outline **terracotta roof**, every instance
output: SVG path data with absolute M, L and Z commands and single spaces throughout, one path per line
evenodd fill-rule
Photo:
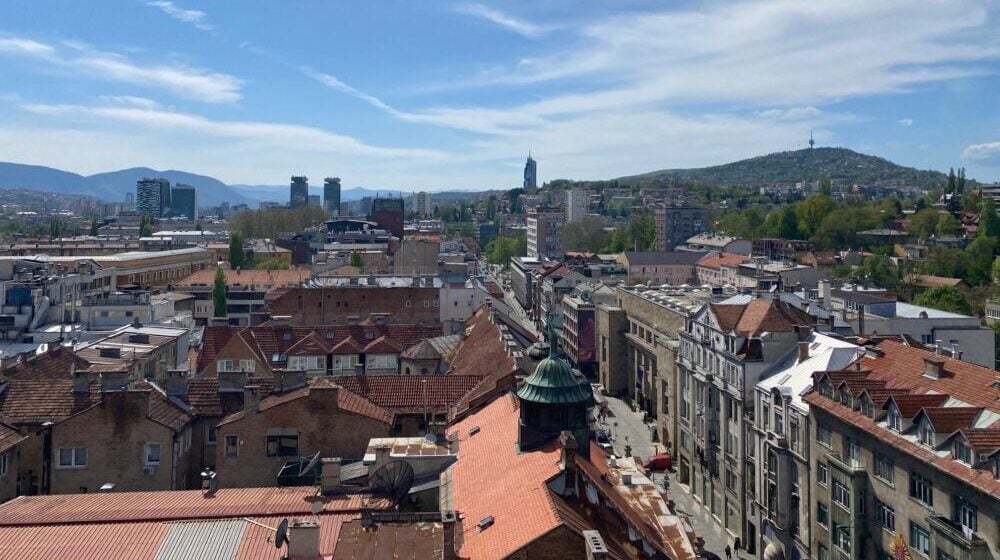
M 48 421 L 58 421 L 92 406 L 100 401 L 100 383 L 96 375 L 91 379 L 89 392 L 75 393 L 73 389 L 74 384 L 70 374 L 72 364 L 77 364 L 78 369 L 88 363 L 75 357 L 69 349 L 59 347 L 47 353 L 22 362 L 4 370 L 0 376 L 4 383 L 4 389 L 0 393 L 0 421 L 15 424 L 42 423 Z
M 945 403 L 949 398 L 947 394 L 935 394 L 897 394 L 890 396 L 886 404 L 890 401 L 894 402 L 902 417 L 912 419 L 918 412 L 926 407 L 936 407 Z
M 358 512 L 364 499 L 359 495 L 326 497 L 318 495 L 315 487 L 264 487 L 260 488 L 221 488 L 208 496 L 200 490 L 72 494 L 44 496 L 22 496 L 0 505 L 0 526 L 8 527 L 47 524 L 129 522 L 225 518 L 261 515 L 308 515 L 313 501 L 321 501 L 324 505 L 322 512 Z
M 516 368 L 516 360 L 509 356 L 502 340 L 499 328 L 491 322 L 489 310 L 483 305 L 466 323 L 465 338 L 460 344 L 451 360 L 449 374 L 470 375 L 483 375 L 499 370 L 510 371 Z
M 426 339 L 418 344 L 410 347 L 401 354 L 401 358 L 413 360 L 436 360 L 441 359 L 441 355 L 431 342 L 430 344 Z
M 312 331 L 296 342 L 287 351 L 287 355 L 291 356 L 296 355 L 309 355 L 311 356 L 328 354 L 330 351 L 330 347 L 316 331 Z
M 442 547 L 444 543 L 444 528 L 441 522 L 380 523 L 374 529 L 367 527 L 360 521 L 352 521 L 344 524 L 340 532 L 333 555 L 333 559 L 352 560 L 372 560 L 376 558 L 407 560 L 430 560 L 446 558 L 442 553 Z
M 960 431 L 972 448 L 981 451 L 990 451 L 1000 449 L 1000 428 L 993 428 L 979 429 L 967 428 Z
M 327 378 L 312 378 L 306 387 L 278 395 L 272 395 L 259 401 L 258 412 L 262 412 L 275 407 L 309 397 L 313 395 L 322 398 L 336 390 L 338 408 L 344 411 L 368 417 L 391 424 L 393 420 L 392 413 L 370 401 L 356 394 L 346 390 L 342 390 L 335 382 Z M 247 411 L 240 411 L 224 418 L 218 425 L 227 424 L 242 419 Z
M 815 318 L 800 309 L 780 300 L 756 299 L 742 305 L 720 304 L 711 304 L 711 309 L 722 329 L 727 332 L 735 332 L 741 335 L 755 335 L 765 332 L 786 332 L 793 331 L 795 326 L 815 324 Z
M 402 412 L 421 412 L 424 406 L 424 389 L 426 386 L 426 403 L 431 412 L 437 412 L 457 402 L 477 386 L 483 376 L 455 375 L 378 375 L 376 376 L 345 376 L 335 378 L 338 385 L 384 408 Z
M 219 417 L 234 413 L 243 409 L 244 395 L 242 391 L 236 392 L 219 392 L 219 378 L 201 378 L 188 380 L 188 392 L 182 399 L 189 404 L 198 415 L 202 416 Z M 265 378 L 247 378 L 246 385 L 262 387 L 258 394 L 269 395 L 273 377 Z
M 403 350 L 400 345 L 383 335 L 366 345 L 363 352 L 368 353 L 397 354 Z
M 0 423 L 0 453 L 6 452 L 14 447 L 28 437 L 20 434 L 14 427 Z
M 363 352 L 363 348 L 354 338 L 349 336 L 338 343 L 332 348 L 332 354 L 359 354 Z
M 558 444 L 554 442 L 537 451 L 518 453 L 515 444 L 518 438 L 518 406 L 515 396 L 502 396 L 484 408 L 454 425 L 448 431 L 449 436 L 457 436 L 459 443 L 459 458 L 451 468 L 451 490 L 455 510 L 463 515 L 465 524 L 459 556 L 481 560 L 506 558 L 533 541 L 558 527 L 562 521 L 556 514 L 547 481 L 560 473 Z M 480 531 L 476 524 L 488 517 L 493 517 L 493 525 Z M 473 425 L 481 429 L 474 435 L 468 435 Z
M 718 254 L 710 253 L 697 262 L 697 266 L 717 270 L 721 269 L 724 266 L 737 266 L 751 260 L 742 255 L 724 253 Z
M 920 412 L 927 416 L 936 433 L 951 433 L 960 429 L 973 427 L 973 423 L 983 410 L 982 408 L 970 407 L 925 407 Z
M 235 328 L 226 326 L 206 326 L 203 333 L 201 347 L 198 357 L 197 368 L 198 373 L 202 371 L 215 361 L 218 353 L 229 341 L 237 331 Z
M 908 276 L 908 281 L 919 287 L 927 288 L 944 287 L 958 287 L 965 284 L 963 279 L 930 275 L 912 274 Z

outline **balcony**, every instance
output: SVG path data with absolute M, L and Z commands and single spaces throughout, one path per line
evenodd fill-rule
M 976 533 L 968 531 L 958 523 L 944 516 L 938 515 L 928 516 L 929 525 L 934 534 L 938 548 L 945 548 L 939 540 L 942 539 L 968 554 L 970 558 L 989 558 L 988 543 Z M 986 556 L 979 556 L 985 551 Z

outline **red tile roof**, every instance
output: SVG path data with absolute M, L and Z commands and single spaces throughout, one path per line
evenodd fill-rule
M 911 419 L 922 409 L 926 407 L 936 407 L 944 404 L 949 398 L 947 394 L 896 394 L 891 396 L 887 401 L 894 402 L 902 417 Z
M 960 429 L 973 427 L 973 423 L 983 410 L 982 408 L 972 407 L 927 407 L 922 409 L 920 414 L 926 415 L 934 429 L 938 433 L 951 433 Z
M 987 452 L 1000 449 L 1000 428 L 975 429 L 969 428 L 961 431 L 971 447 L 976 450 L 981 452 L 985 451 Z
M 736 266 L 750 261 L 750 259 L 742 255 L 724 253 L 718 254 L 710 253 L 697 262 L 697 266 L 717 270 L 721 269 L 724 266 Z
M 424 404 L 424 389 L 426 385 L 426 403 L 431 412 L 440 412 L 458 401 L 476 387 L 483 376 L 453 375 L 378 375 L 376 376 L 345 376 L 336 378 L 337 384 L 351 392 L 371 401 L 382 408 L 411 413 L 422 412 Z
M 815 319 L 807 313 L 781 300 L 756 299 L 744 305 L 720 304 L 712 304 L 711 309 L 723 331 L 731 331 L 741 335 L 755 335 L 765 332 L 788 332 L 793 331 L 795 326 L 815 324 Z
M 344 390 L 332 380 L 327 378 L 316 378 L 309 380 L 308 386 L 283 394 L 270 396 L 260 400 L 257 411 L 262 411 L 312 396 L 323 398 L 332 394 L 335 389 L 338 408 L 344 411 L 368 417 L 391 424 L 393 420 L 393 416 L 391 412 L 362 397 L 347 390 Z M 247 411 L 241 411 L 228 416 L 219 423 L 219 425 L 227 424 L 242 419 Z
M 330 353 L 330 347 L 324 339 L 315 331 L 311 331 L 302 338 L 293 344 L 287 351 L 287 355 L 292 356 L 311 356 L 324 355 Z
M 510 371 L 517 368 L 515 360 L 509 356 L 502 340 L 499 328 L 491 322 L 489 310 L 483 305 L 466 323 L 465 338 L 458 346 L 450 364 L 449 374 L 470 375 L 484 375 L 497 371 Z
M 0 453 L 7 452 L 28 437 L 20 434 L 14 427 L 0 423 Z
M 359 354 L 363 352 L 363 346 L 356 341 L 353 337 L 348 336 L 335 345 L 332 349 L 332 354 Z
M 383 335 L 367 344 L 364 349 L 364 353 L 399 354 L 402 350 L 402 346 Z
M 309 279 L 311 275 L 311 269 L 304 268 L 302 269 L 276 270 L 225 270 L 227 286 L 241 285 L 246 286 L 258 286 L 264 288 L 272 288 L 292 286 L 298 286 L 304 281 Z M 175 285 L 179 291 L 183 291 L 180 287 L 196 285 L 213 285 L 216 272 L 215 268 L 206 268 L 178 281 Z

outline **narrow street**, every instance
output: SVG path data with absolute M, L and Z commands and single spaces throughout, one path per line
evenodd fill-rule
M 678 515 L 687 518 L 698 535 L 705 539 L 705 550 L 725 559 L 724 550 L 727 543 L 727 538 L 720 524 L 691 497 L 675 479 L 675 473 L 654 473 L 653 480 L 662 487 L 666 482 L 668 499 L 675 503 L 675 510 Z M 630 444 L 632 456 L 638 456 L 645 459 L 654 454 L 651 426 L 643 422 L 643 413 L 633 411 L 629 405 L 620 399 L 607 397 L 610 413 L 607 419 L 606 427 L 611 436 L 615 453 L 621 456 L 625 455 L 625 446 Z M 742 552 L 738 555 L 734 552 L 733 558 L 752 560 L 753 556 Z

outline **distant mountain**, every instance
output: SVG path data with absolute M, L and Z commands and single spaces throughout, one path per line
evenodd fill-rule
M 172 184 L 184 183 L 198 188 L 199 204 L 203 206 L 214 206 L 226 201 L 232 204 L 249 203 L 254 202 L 215 178 L 174 170 L 160 171 L 147 168 L 134 168 L 88 176 L 81 175 L 52 168 L 14 163 L 0 162 L 0 188 L 22 188 L 68 194 L 75 194 L 95 196 L 107 201 L 123 201 L 127 192 L 135 193 L 136 182 L 143 177 L 167 178 Z
M 631 183 L 643 181 L 666 182 L 678 181 L 725 185 L 761 185 L 779 183 L 807 182 L 829 179 L 838 184 L 894 184 L 925 187 L 938 187 L 946 183 L 946 175 L 938 171 L 924 170 L 901 166 L 882 158 L 863 154 L 844 148 L 815 148 L 775 153 L 717 166 L 686 169 L 668 169 L 619 178 L 618 182 Z
M 233 190 L 257 202 L 266 201 L 287 202 L 290 196 L 289 185 L 252 185 L 239 184 L 230 186 Z M 386 195 L 391 194 L 395 196 L 402 192 L 404 197 L 411 195 L 410 191 L 395 189 L 370 189 L 362 187 L 355 187 L 341 190 L 341 202 L 347 202 L 358 201 L 365 197 L 374 197 L 379 194 Z M 323 186 L 312 184 L 309 190 L 310 194 L 323 196 Z

